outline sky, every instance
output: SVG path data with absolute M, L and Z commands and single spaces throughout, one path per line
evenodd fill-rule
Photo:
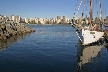
M 47 18 L 57 18 L 55 17 L 60 15 L 63 16 L 69 16 L 67 17 L 72 18 L 74 16 L 74 12 L 76 12 L 75 9 L 77 9 L 79 4 L 81 0 L 0 0 L 0 14 L 3 15 L 5 14 L 6 15 L 10 17 L 12 15 L 18 15 L 22 17 L 23 18 L 27 17 L 30 18 L 36 17 L 40 18 L 38 17 Z M 79 17 L 81 14 L 81 13 L 83 10 L 84 9 L 85 13 L 86 14 L 89 16 L 89 2 L 88 5 L 87 4 L 85 8 L 84 7 L 84 5 L 83 7 L 84 3 L 85 0 L 83 0 L 82 7 L 81 7 L 79 12 L 78 15 Z M 103 4 L 102 7 L 104 11 L 102 12 L 104 13 L 103 16 L 108 15 L 108 9 L 104 7 L 107 7 L 108 1 L 108 0 L 97 0 L 97 1 L 102 1 Z M 97 10 L 99 9 L 98 5 L 96 5 L 96 1 L 95 0 L 93 10 L 95 12 L 93 16 L 97 16 L 96 11 Z M 106 13 L 105 11 L 106 9 Z

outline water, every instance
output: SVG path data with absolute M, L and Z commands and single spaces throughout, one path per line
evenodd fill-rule
M 88 70 L 88 72 L 107 72 L 108 68 L 108 53 L 106 49 L 103 45 L 99 45 L 87 47 L 83 47 L 81 46 L 79 41 L 71 26 L 69 25 L 28 25 L 36 30 L 37 31 L 33 33 L 20 36 L 12 37 L 12 38 L 5 41 L 1 41 L 0 44 L 0 72 L 77 72 L 81 71 L 84 72 Z

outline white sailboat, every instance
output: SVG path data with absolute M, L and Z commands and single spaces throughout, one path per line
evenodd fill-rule
M 90 0 L 90 14 L 89 25 L 85 27 L 78 29 L 80 28 L 76 28 L 77 26 L 78 27 L 76 23 L 74 22 L 73 21 L 71 25 L 73 26 L 73 27 L 77 29 L 76 33 L 78 37 L 82 42 L 83 45 L 86 45 L 99 41 L 100 37 L 101 39 L 104 34 L 104 32 L 99 30 L 99 26 L 97 25 L 100 25 L 95 23 L 93 27 L 92 16 L 92 12 L 93 0 Z M 100 17 L 102 13 L 101 11 L 103 10 L 100 10 Z M 100 3 L 100 7 L 101 9 L 101 5 Z M 87 24 L 87 20 L 85 20 L 86 22 Z M 80 4 L 81 6 L 82 1 Z M 80 7 L 80 6 L 79 5 L 79 7 Z M 78 9 L 79 11 L 79 8 Z M 101 18 L 102 18 L 102 17 L 101 16 Z M 77 19 L 76 18 L 76 20 L 77 20 Z M 79 25 L 79 24 L 78 23 L 78 25 Z M 76 27 L 75 27 L 75 26 L 76 26 Z
M 104 32 L 94 31 L 86 30 L 82 29 L 83 42 L 83 45 L 85 45 L 96 42 L 100 40 L 104 34 Z

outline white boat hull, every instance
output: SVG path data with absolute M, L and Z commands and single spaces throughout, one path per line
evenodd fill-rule
M 88 45 L 88 44 L 96 42 L 101 38 L 102 38 L 102 37 L 104 34 L 104 32 L 94 31 L 86 30 L 82 29 L 80 34 L 82 34 L 80 36 L 82 40 L 82 44 L 84 45 Z

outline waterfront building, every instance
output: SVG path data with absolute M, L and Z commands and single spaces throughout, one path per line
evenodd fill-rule
M 108 16 L 106 16 L 106 19 L 108 19 Z
M 36 24 L 38 24 L 38 20 L 35 16 L 34 20 Z
M 67 23 L 67 16 L 63 16 L 63 23 Z
M 29 21 L 31 22 L 35 19 L 32 18 L 31 17 Z
M 56 21 L 56 18 L 53 18 L 53 23 L 57 22 Z
M 52 23 L 56 22 L 55 21 L 55 18 L 52 18 Z
M 22 18 L 20 16 L 16 15 L 17 16 L 13 15 L 12 15 L 9 20 L 11 20 L 15 22 L 21 22 L 30 23 L 43 24 L 58 24 L 59 23 L 60 24 L 65 23 L 69 23 L 70 21 L 70 19 L 66 16 L 58 16 L 55 18 L 36 18 L 36 17 L 28 19 L 29 18 L 24 18 L 24 20 L 22 20 Z M 2 19 L 8 16 L 4 15 L 6 16 L 1 16 L 0 14 L 0 18 L 2 18 Z
M 69 23 L 70 21 L 70 19 L 69 18 L 65 19 L 68 21 L 65 22 Z
M 2 16 L 5 18 L 7 18 L 7 15 Z
M 17 15 L 15 17 L 15 22 L 19 23 L 21 21 L 21 17 Z
M 16 15 L 12 15 L 10 19 L 15 22 L 19 23 L 21 21 L 21 17 L 17 15 L 15 16 Z
M 57 19 L 60 20 L 62 19 L 62 16 L 57 16 Z
M 29 19 L 27 18 L 24 19 L 25 23 L 29 23 Z
M 44 22 L 43 23 L 43 18 L 39 18 L 38 21 L 39 24 L 43 24 Z
M 47 24 L 48 19 L 46 18 L 43 19 L 45 25 L 46 24 Z
M 15 16 L 13 14 L 11 17 L 12 22 L 13 21 L 15 21 Z
M 24 21 L 20 16 L 20 22 L 24 22 Z
M 53 24 L 53 18 L 50 18 L 49 20 L 49 24 Z
M 62 21 L 59 19 L 57 19 L 56 22 L 58 24 Z
M 0 19 L 2 19 L 2 16 L 0 14 Z
M 24 19 L 25 23 L 28 23 L 30 21 L 28 20 L 30 19 L 26 18 Z

